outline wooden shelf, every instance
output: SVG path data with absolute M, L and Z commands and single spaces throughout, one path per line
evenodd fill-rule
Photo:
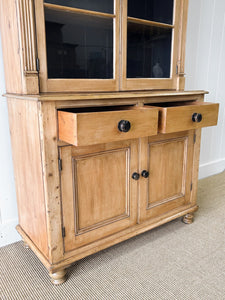
M 75 14 L 83 14 L 88 15 L 105 18 L 115 18 L 116 16 L 115 14 L 111 14 L 99 12 L 89 10 L 81 9 L 70 7 L 63 6 L 59 5 L 45 3 L 44 6 L 46 8 L 50 10 L 55 10 L 57 11 Z
M 152 21 L 141 19 L 136 18 L 132 17 L 127 17 L 128 22 L 130 22 L 144 25 L 157 27 L 164 28 L 174 28 L 174 25 L 170 25 L 170 24 L 163 23 Z

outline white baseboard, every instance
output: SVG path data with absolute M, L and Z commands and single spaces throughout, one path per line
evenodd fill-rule
M 7 245 L 18 241 L 21 240 L 21 236 L 18 233 L 15 228 L 18 223 L 18 220 L 16 219 L 12 219 L 14 220 L 8 220 L 7 222 L 0 224 L 0 247 L 6 246 Z
M 225 170 L 225 158 L 220 160 L 210 162 L 206 164 L 200 164 L 199 169 L 199 179 L 202 179 L 222 172 Z

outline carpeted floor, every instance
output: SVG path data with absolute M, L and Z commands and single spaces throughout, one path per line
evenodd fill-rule
M 225 300 L 225 172 L 218 175 L 199 181 L 198 202 L 200 209 L 195 215 L 195 222 L 190 225 L 183 224 L 179 219 L 117 245 L 77 262 L 69 270 L 69 278 L 63 285 L 55 286 L 51 284 L 47 272 L 31 250 L 26 250 L 20 242 L 4 247 L 0 249 L 1 270 L 0 299 L 33 299 L 37 300 L 52 299 L 72 300 L 89 299 L 123 299 L 190 300 L 194 299 L 199 300 Z

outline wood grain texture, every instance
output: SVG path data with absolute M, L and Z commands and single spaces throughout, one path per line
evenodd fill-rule
M 147 221 L 144 223 L 133 226 L 118 233 L 112 235 L 88 245 L 72 251 L 68 252 L 64 254 L 64 259 L 58 263 L 50 264 L 45 258 L 41 252 L 37 249 L 33 243 L 21 228 L 18 225 L 17 229 L 20 234 L 24 240 L 39 258 L 43 264 L 49 271 L 53 272 L 69 267 L 73 263 L 87 256 L 95 253 L 114 245 L 124 241 L 137 235 L 145 232 L 154 228 L 162 225 L 175 219 L 185 215 L 188 213 L 193 213 L 199 208 L 196 206 L 186 205 L 181 208 L 176 209 L 164 214 L 163 219 L 161 216 Z
M 156 27 L 165 28 L 174 28 L 174 25 L 172 25 L 164 23 L 156 22 L 142 19 L 131 17 L 130 18 L 128 15 L 127 20 L 130 22 L 138 24 L 148 25 Z
M 36 64 L 37 55 L 36 50 L 36 35 L 34 18 L 34 5 L 33 0 L 17 0 L 17 6 L 18 22 L 19 30 L 18 32 L 20 41 L 21 53 L 21 62 L 23 69 L 23 74 L 22 78 L 23 82 L 23 93 L 28 94 L 38 94 L 39 92 L 38 74 Z
M 35 8 L 35 17 L 36 31 L 37 47 L 38 57 L 40 61 L 39 73 L 40 91 L 41 92 L 47 92 L 47 65 L 46 44 L 45 23 L 44 9 L 43 0 L 34 0 Z
M 64 12 L 68 13 L 73 13 L 78 14 L 76 13 L 82 14 L 96 16 L 104 18 L 113 18 L 116 16 L 113 14 L 106 13 L 94 11 L 93 10 L 81 9 L 73 7 L 60 5 L 52 4 L 48 3 L 44 3 L 44 8 L 46 8 L 50 10 L 55 10 L 63 13 Z
M 187 137 L 182 138 L 177 138 L 149 144 L 149 150 L 148 148 L 149 156 L 149 166 L 148 168 L 150 173 L 149 186 L 149 194 L 147 206 L 148 209 L 155 206 L 160 205 L 173 200 L 177 198 L 183 197 L 185 192 L 185 185 L 187 162 Z
M 131 139 L 146 136 L 157 135 L 158 117 L 158 108 L 141 108 L 139 109 L 135 109 L 119 111 L 80 113 L 74 113 L 62 111 L 58 111 L 59 139 L 75 146 L 80 146 L 105 143 L 115 141 Z M 118 124 L 121 120 L 125 120 L 129 121 L 131 126 L 129 132 L 121 132 L 118 128 Z
M 64 268 L 79 259 L 184 215 L 187 221 L 191 221 L 190 214 L 197 210 L 196 199 L 200 142 L 200 127 L 216 125 L 218 114 L 218 104 L 200 103 L 206 92 L 202 91 L 184 92 L 184 60 L 185 38 L 188 0 L 174 0 L 174 24 L 170 25 L 127 17 L 127 1 L 114 0 L 114 14 L 108 14 L 47 4 L 42 0 L 9 0 L 0 2 L 0 18 L 3 41 L 9 113 L 11 132 L 20 224 L 17 228 L 24 240 L 49 270 L 54 283 L 62 283 L 65 279 Z M 72 14 L 87 14 L 102 18 L 110 18 L 113 23 L 113 35 L 114 71 L 112 79 L 48 79 L 46 49 L 44 9 L 63 11 Z M 127 43 L 127 21 L 172 29 L 171 77 L 164 79 L 130 79 L 126 79 Z M 119 132 L 118 127 L 119 120 L 129 120 L 132 128 L 127 133 Z M 144 169 L 150 172 L 150 178 L 140 177 L 138 181 L 132 179 L 133 171 L 141 174 Z M 202 123 L 192 123 L 191 118 L 194 112 L 201 113 L 203 117 Z M 135 105 L 129 108 L 104 109 L 100 112 L 102 106 L 129 105 Z M 40 72 L 38 76 L 36 69 L 37 49 L 40 60 Z M 88 107 L 100 107 L 91 113 Z M 159 109 L 161 113 L 158 132 L 158 113 Z M 75 108 L 85 108 L 85 112 L 81 113 Z M 68 111 L 56 111 L 67 107 Z M 62 170 L 59 166 L 59 158 L 62 163 Z M 40 93 L 39 95 L 38 77 L 40 81 Z M 147 104 L 158 104 L 152 108 Z M 69 112 L 69 108 L 74 108 L 73 113 Z M 173 106 L 168 102 L 177 102 Z M 8 93 L 17 94 L 11 97 Z
M 188 224 L 192 224 L 193 223 L 194 215 L 193 213 L 189 213 L 185 215 L 182 219 L 183 223 Z
M 16 1 L 10 0 L 8 1 L 1 1 L 0 8 L 0 20 L 2 39 L 4 63 L 5 67 L 6 89 L 8 93 L 29 94 L 36 94 L 39 92 L 38 79 L 38 74 L 36 68 L 36 51 L 35 34 L 34 15 L 33 0 L 20 0 Z
M 163 107 L 159 108 L 160 112 L 159 117 L 159 132 L 164 133 L 169 133 L 179 131 L 195 129 L 204 127 L 217 125 L 218 116 L 219 104 L 203 102 L 197 102 L 190 105 L 178 105 L 171 107 Z M 198 123 L 192 121 L 192 116 L 194 113 L 198 113 L 202 114 L 202 121 Z
M 130 176 L 129 169 L 130 152 L 129 148 L 125 148 L 121 149 L 115 150 L 105 152 L 75 157 L 73 159 L 73 180 L 75 188 L 75 193 L 74 197 L 76 214 L 75 233 L 77 234 L 81 234 L 113 222 L 129 217 L 129 186 Z
M 190 197 L 190 203 L 195 204 L 196 204 L 197 200 L 197 192 L 198 184 L 199 166 L 200 149 L 201 143 L 201 128 L 196 130 L 195 131 L 195 140 L 193 157 L 192 174 L 192 189 Z
M 136 223 L 137 189 L 137 182 L 131 179 L 131 174 L 136 171 L 138 167 L 138 144 L 136 140 L 130 141 L 104 144 L 91 147 L 61 147 L 61 154 L 62 163 L 61 180 L 62 197 L 63 215 L 63 223 L 65 227 L 66 235 L 64 239 L 65 247 L 66 252 L 90 243 L 96 240 L 122 230 Z
M 63 251 L 62 228 L 61 212 L 60 189 L 58 161 L 57 134 L 57 114 L 55 109 L 55 105 L 52 101 L 51 103 L 45 103 L 43 104 L 39 103 L 39 116 L 40 136 L 40 140 L 42 159 L 43 170 L 44 186 L 44 190 L 46 202 L 46 210 L 47 214 L 46 218 L 47 226 L 48 240 L 49 256 L 49 260 L 51 263 L 55 263 L 63 258 Z
M 165 135 L 159 135 L 147 138 L 141 140 L 140 147 L 140 154 L 141 160 L 140 171 L 145 170 L 149 171 L 149 178 L 141 178 L 140 183 L 138 212 L 139 210 L 138 221 L 140 223 L 144 221 L 164 214 L 172 210 L 185 205 L 190 202 L 191 173 L 193 161 L 193 131 L 188 132 L 176 133 Z
M 42 162 L 40 144 L 39 128 L 38 111 L 38 107 L 37 103 L 28 101 L 20 101 L 10 98 L 8 101 L 8 107 L 10 127 L 11 139 L 13 154 L 14 172 L 16 184 L 17 200 L 18 204 L 19 220 L 20 225 L 39 250 L 48 258 L 48 251 L 46 217 L 45 203 L 42 172 Z
M 20 94 L 23 92 L 22 79 L 22 74 L 23 70 L 21 68 L 20 60 L 21 58 L 20 45 L 18 33 L 18 26 L 16 10 L 16 2 L 13 0 L 4 1 L 0 1 L 0 18 L 1 34 L 4 64 L 6 91 L 9 93 L 16 93 Z M 13 77 L 12 74 L 12 69 L 13 71 Z
M 14 97 L 17 99 L 26 99 L 32 101 L 51 102 L 49 101 L 57 102 L 57 106 L 59 105 L 59 101 L 67 103 L 66 105 L 72 101 L 76 101 L 73 106 L 76 107 L 77 102 L 85 106 L 88 102 L 88 106 L 111 105 L 115 102 L 120 102 L 119 104 L 123 105 L 122 100 L 133 101 L 136 103 L 140 102 L 145 103 L 152 102 L 150 103 L 161 102 L 188 101 L 201 100 L 208 92 L 203 90 L 193 91 L 164 91 L 141 91 L 119 92 L 97 92 L 93 93 L 85 92 L 81 93 L 77 92 L 69 93 L 42 93 L 38 95 L 31 95 L 11 94 L 9 93 L 5 95 L 9 97 Z M 62 102 L 61 105 L 65 105 Z
M 181 17 L 179 23 L 179 37 L 177 59 L 177 71 L 178 75 L 177 80 L 177 90 L 184 90 L 185 86 L 185 79 L 184 75 L 185 75 L 184 71 L 185 61 L 185 48 L 186 42 L 185 44 L 186 39 L 187 23 L 188 10 L 188 6 L 189 0 L 182 0 L 181 3 L 181 12 L 182 10 Z

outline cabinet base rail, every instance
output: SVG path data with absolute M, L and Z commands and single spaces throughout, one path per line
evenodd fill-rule
M 24 242 L 37 256 L 48 271 L 51 278 L 51 282 L 54 284 L 60 284 L 66 281 L 66 273 L 65 269 L 75 262 L 83 258 L 95 253 L 126 240 L 140 234 L 159 226 L 178 218 L 183 216 L 184 218 L 189 215 L 193 215 L 194 212 L 198 210 L 198 205 L 190 206 L 191 205 L 183 207 L 186 209 L 180 210 L 172 211 L 159 217 L 141 224 L 137 224 L 134 226 L 116 234 L 110 236 L 99 241 L 95 242 L 91 245 L 85 246 L 70 252 L 62 254 L 62 260 L 56 263 L 51 263 L 42 253 L 36 246 L 25 232 L 20 225 L 17 225 L 16 228 L 18 232 L 21 236 Z

